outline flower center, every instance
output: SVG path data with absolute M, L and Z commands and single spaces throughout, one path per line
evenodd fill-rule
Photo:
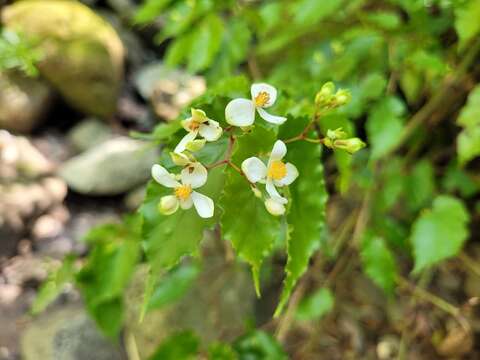
M 259 92 L 257 96 L 256 96 L 254 100 L 257 107 L 262 107 L 266 105 L 269 101 L 270 100 L 270 96 L 267 92 L 263 91 L 261 92 Z
M 279 180 L 285 177 L 287 173 L 287 169 L 285 164 L 281 161 L 277 160 L 276 161 L 272 161 L 269 167 L 268 172 L 268 177 L 273 179 L 275 180 Z
M 175 196 L 181 200 L 185 200 L 188 199 L 188 198 L 192 192 L 192 189 L 190 185 L 182 185 L 176 188 L 175 189 Z
M 195 131 L 196 130 L 200 127 L 200 123 L 194 120 L 192 120 L 188 126 L 188 127 L 191 131 Z

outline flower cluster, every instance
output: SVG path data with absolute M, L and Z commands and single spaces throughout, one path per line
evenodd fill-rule
M 192 108 L 190 117 L 181 122 L 182 126 L 187 132 L 170 155 L 174 163 L 183 168 L 178 175 L 170 173 L 163 167 L 157 164 L 152 167 L 152 176 L 159 184 L 172 189 L 172 194 L 162 197 L 159 204 L 159 211 L 166 215 L 174 214 L 179 208 L 188 209 L 193 206 L 201 218 L 211 218 L 214 213 L 214 204 L 212 199 L 194 190 L 200 188 L 207 182 L 208 172 L 206 167 L 196 160 L 193 153 L 203 148 L 206 142 L 212 142 L 220 139 L 224 130 L 217 121 L 208 118 L 204 111 Z M 287 147 L 283 141 L 277 139 L 266 163 L 257 157 L 249 157 L 243 161 L 240 168 L 228 158 L 216 164 L 228 164 L 248 180 L 256 196 L 262 198 L 262 193 L 256 184 L 265 184 L 266 198 L 264 202 L 267 210 L 270 214 L 277 216 L 285 214 L 288 200 L 278 192 L 277 187 L 284 187 L 290 185 L 299 175 L 297 168 L 293 164 L 283 161 L 287 151 Z M 230 127 L 225 131 L 230 130 L 234 127 L 246 128 L 254 124 L 256 111 L 267 122 L 278 125 L 282 124 L 286 121 L 285 117 L 269 114 L 265 109 L 270 107 L 275 103 L 277 96 L 277 90 L 269 84 L 260 83 L 251 85 L 251 99 L 238 98 L 229 102 L 225 109 L 225 118 Z M 352 154 L 366 145 L 358 138 L 346 139 L 346 134 L 340 129 L 328 131 L 327 136 L 323 139 L 314 140 L 305 138 L 306 129 L 302 134 L 286 142 L 303 139 L 321 143 L 330 148 L 344 149 Z M 331 109 L 344 104 L 349 100 L 349 92 L 341 89 L 336 92 L 333 83 L 326 83 L 315 98 L 316 105 L 326 109 Z M 231 146 L 235 136 L 230 135 Z

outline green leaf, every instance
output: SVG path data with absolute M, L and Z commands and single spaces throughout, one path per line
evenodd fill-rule
M 398 28 L 401 24 L 401 20 L 400 15 L 394 12 L 384 11 L 380 11 L 373 13 L 367 14 L 367 20 L 377 26 L 383 29 L 388 30 L 394 30 Z
M 286 268 L 286 276 L 282 293 L 275 315 L 279 315 L 287 301 L 293 288 L 298 280 L 306 270 L 311 256 L 320 244 L 320 236 L 325 224 L 325 215 L 327 196 L 324 179 L 323 168 L 320 158 L 321 154 L 320 147 L 316 144 L 299 141 L 288 145 L 287 159 L 296 166 L 299 172 L 299 176 L 294 183 L 290 185 L 291 204 L 287 219 L 290 229 L 287 241 L 287 250 L 288 258 Z
M 75 270 L 74 266 L 75 256 L 67 256 L 60 267 L 51 273 L 49 275 L 46 281 L 42 284 L 34 301 L 31 307 L 31 313 L 35 315 L 41 312 L 59 296 L 63 290 L 66 284 L 74 281 Z
M 196 279 L 200 271 L 198 264 L 185 264 L 173 269 L 167 274 L 160 278 L 157 286 L 154 290 L 147 305 L 147 310 L 158 309 L 179 299 L 186 293 Z
M 259 294 L 259 273 L 263 260 L 270 252 L 275 240 L 282 236 L 282 224 L 281 219 L 268 213 L 262 200 L 255 196 L 247 180 L 233 169 L 229 168 L 226 171 L 226 179 L 223 194 L 220 200 L 220 205 L 223 210 L 221 221 L 221 227 L 225 239 L 231 242 L 237 254 L 251 265 L 257 294 Z M 235 146 L 231 160 L 238 166 L 247 158 L 253 156 L 266 155 L 271 151 L 275 138 L 275 132 L 257 125 L 252 132 L 239 137 Z
M 293 19 L 294 23 L 299 25 L 306 26 L 312 25 L 329 16 L 336 12 L 340 8 L 344 1 L 340 0 L 319 1 L 317 0 L 301 0 L 293 4 L 292 9 Z
M 412 231 L 410 240 L 412 244 L 415 262 L 414 273 L 418 273 L 422 270 L 438 263 L 443 260 L 457 255 L 461 249 L 468 236 L 468 230 L 467 226 L 470 217 L 466 209 L 461 201 L 452 196 L 439 196 L 434 200 L 432 209 L 424 212 L 417 218 L 412 227 Z
M 389 152 L 397 144 L 400 139 L 399 135 L 402 131 L 404 122 L 403 117 L 405 110 L 405 105 L 399 98 L 393 97 L 387 97 L 375 105 L 369 115 L 366 126 L 368 137 L 368 142 L 372 149 L 371 154 L 372 159 L 379 159 Z
M 467 103 L 462 109 L 456 123 L 464 128 L 457 138 L 457 149 L 460 165 L 463 165 L 474 158 L 480 155 L 480 84 L 471 91 Z
M 195 73 L 206 69 L 212 62 L 215 56 L 219 51 L 224 31 L 224 25 L 222 20 L 216 14 L 212 14 L 203 20 L 198 29 L 194 29 L 192 43 L 188 58 L 188 70 Z
M 108 224 L 97 227 L 90 231 L 85 240 L 92 246 L 84 266 L 77 275 L 76 282 L 81 291 L 88 310 L 102 330 L 108 335 L 112 337 L 116 335 L 120 329 L 122 323 L 123 303 L 122 299 L 124 291 L 140 258 L 140 225 L 138 216 L 126 217 L 122 224 Z
M 363 270 L 374 283 L 385 291 L 387 294 L 392 295 L 395 287 L 395 283 L 398 271 L 395 259 L 388 247 L 387 247 L 383 238 L 370 234 L 366 234 L 362 242 L 360 254 L 362 263 Z
M 163 9 L 167 7 L 173 0 L 147 0 L 139 7 L 134 16 L 134 22 L 138 24 L 146 24 L 154 21 L 156 17 L 160 16 Z
M 232 347 L 228 344 L 220 343 L 214 343 L 209 346 L 208 353 L 208 360 L 239 360 L 239 357 Z
M 288 360 L 287 354 L 283 350 L 280 344 L 270 335 L 265 332 L 256 330 L 242 337 L 235 342 L 234 347 L 238 354 L 240 359 L 251 360 Z
M 406 179 L 406 201 L 409 209 L 414 212 L 417 211 L 429 203 L 433 197 L 435 192 L 435 175 L 433 166 L 430 161 L 426 159 L 418 161 L 407 178 Z
M 321 288 L 314 293 L 303 299 L 299 305 L 296 314 L 296 318 L 302 321 L 319 319 L 328 313 L 333 309 L 335 300 L 333 295 L 331 291 L 327 288 Z
M 214 224 L 219 212 L 218 208 L 215 209 L 215 216 L 210 219 L 204 219 L 199 216 L 194 208 L 187 210 L 179 209 L 174 214 L 166 216 L 161 214 L 158 210 L 158 205 L 161 197 L 172 193 L 172 189 L 166 188 L 151 180 L 147 187 L 146 197 L 144 202 L 140 209 L 144 221 L 142 231 L 144 240 L 143 244 L 146 255 L 154 273 L 163 269 L 167 270 L 173 267 L 180 261 L 182 257 L 196 253 L 198 247 L 203 237 L 203 232 Z M 199 192 L 210 197 L 215 201 L 218 196 L 223 183 L 223 177 L 220 167 L 209 172 L 207 184 L 197 190 Z
M 465 2 L 463 6 L 460 6 L 455 9 L 455 28 L 459 37 L 459 45 L 460 49 L 464 49 L 467 44 L 475 37 L 480 33 L 480 2 L 477 0 L 470 0 Z
M 173 335 L 166 339 L 149 359 L 150 360 L 192 360 L 197 359 L 200 343 L 198 337 L 190 331 L 184 331 Z
M 161 123 L 155 127 L 153 131 L 152 136 L 154 140 L 159 141 L 165 140 L 171 138 L 175 133 L 181 129 L 182 129 L 180 121 L 172 121 L 165 123 Z

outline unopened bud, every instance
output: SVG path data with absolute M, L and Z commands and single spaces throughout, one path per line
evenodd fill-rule
M 161 198 L 158 207 L 159 212 L 163 214 L 164 215 L 170 215 L 176 212 L 179 206 L 179 202 L 175 195 L 169 195 Z
M 204 146 L 206 142 L 206 140 L 204 139 L 197 139 L 192 141 L 191 141 L 186 144 L 186 149 L 192 152 L 195 152 L 201 150 Z
M 332 140 L 342 139 L 346 138 L 347 134 L 342 128 L 338 128 L 334 130 L 327 129 L 327 137 Z
M 285 212 L 285 206 L 281 203 L 271 198 L 269 198 L 265 200 L 265 206 L 268 212 L 272 215 L 276 216 L 280 216 L 284 214 Z
M 194 156 L 188 156 L 187 154 L 183 153 L 170 152 L 170 156 L 173 163 L 178 166 L 185 166 L 195 161 L 196 160 L 192 157 Z
M 351 154 L 352 154 L 360 150 L 366 146 L 366 144 L 359 138 L 355 137 L 355 138 L 336 140 L 333 143 L 334 148 L 341 149 L 345 150 L 346 151 Z
M 346 104 L 350 102 L 351 98 L 351 94 L 349 90 L 343 89 L 339 89 L 335 95 L 335 102 L 336 106 L 341 106 Z
M 262 198 L 262 194 L 260 190 L 257 188 L 252 186 L 252 188 L 251 186 L 252 191 L 257 198 Z
M 324 105 L 328 104 L 331 100 L 334 94 L 335 89 L 335 85 L 331 82 L 328 82 L 323 85 L 321 89 L 316 95 L 315 99 L 315 103 L 318 105 Z

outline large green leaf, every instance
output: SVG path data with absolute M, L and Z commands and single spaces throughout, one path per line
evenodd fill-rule
M 480 154 L 480 85 L 472 90 L 468 98 L 468 102 L 462 110 L 457 119 L 458 124 L 463 127 L 463 131 L 459 135 L 457 139 L 457 150 L 459 159 L 459 163 L 463 165 Z
M 289 161 L 295 165 L 299 172 L 299 176 L 295 182 L 290 185 L 291 205 L 287 218 L 290 228 L 287 243 L 287 250 L 288 258 L 286 268 L 286 277 L 282 294 L 275 315 L 279 314 L 288 300 L 291 292 L 297 281 L 306 270 L 311 256 L 319 245 L 321 232 L 325 224 L 325 212 L 327 197 L 327 193 L 324 182 L 323 169 L 320 158 L 320 145 L 299 141 L 289 144 L 287 157 Z
M 214 217 L 210 219 L 204 219 L 199 216 L 194 208 L 187 210 L 178 209 L 174 214 L 166 216 L 161 214 L 158 210 L 158 205 L 161 197 L 172 193 L 172 189 L 163 187 L 154 181 L 150 181 L 147 190 L 146 198 L 140 210 L 144 220 L 142 232 L 144 241 L 143 242 L 144 249 L 153 272 L 157 272 L 161 269 L 169 269 L 178 263 L 183 256 L 191 255 L 195 253 L 203 237 L 203 232 L 208 228 L 212 227 L 218 217 L 218 208 L 216 208 Z M 197 190 L 201 193 L 210 197 L 215 201 L 218 197 L 223 181 L 223 175 L 220 167 L 209 172 L 207 184 Z
M 363 270 L 374 283 L 381 288 L 388 294 L 393 294 L 393 292 L 398 271 L 394 256 L 386 245 L 383 238 L 369 234 L 367 234 L 362 241 L 360 254 L 362 262 Z
M 467 0 L 463 5 L 456 8 L 455 13 L 455 28 L 459 37 L 460 41 L 460 48 L 464 48 L 474 37 L 480 34 L 480 1 L 476 0 Z
M 401 100 L 395 97 L 387 97 L 374 106 L 374 107 L 370 113 L 368 119 L 366 126 L 368 137 L 368 142 L 372 148 L 371 153 L 372 159 L 378 159 L 385 155 L 397 144 L 400 139 L 399 135 L 403 128 L 403 115 L 405 111 L 405 105 Z
M 452 196 L 439 196 L 434 200 L 432 209 L 424 212 L 414 223 L 412 229 L 411 239 L 415 261 L 414 273 L 416 273 L 443 260 L 454 256 L 458 254 L 468 236 L 468 230 L 467 225 L 469 221 L 469 214 L 461 201 Z
M 226 178 L 224 190 L 220 202 L 223 212 L 221 219 L 221 225 L 224 238 L 231 242 L 237 254 L 251 265 L 256 289 L 259 294 L 259 271 L 264 258 L 269 254 L 274 243 L 280 236 L 283 228 L 281 220 L 268 213 L 262 200 L 255 196 L 247 180 L 233 169 L 229 168 L 226 171 Z M 275 132 L 257 125 L 253 131 L 238 138 L 232 157 L 233 161 L 238 167 L 247 157 L 265 155 L 272 149 L 275 138 Z

